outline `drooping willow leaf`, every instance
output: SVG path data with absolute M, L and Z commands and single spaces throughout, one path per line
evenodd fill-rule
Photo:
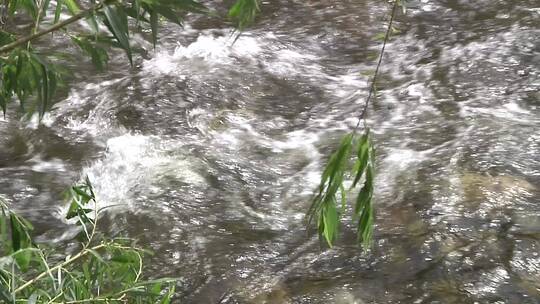
M 336 151 L 332 154 L 323 172 L 317 193 L 307 213 L 308 226 L 316 216 L 319 235 L 325 239 L 327 244 L 332 247 L 338 235 L 338 229 L 340 221 L 340 213 L 337 207 L 338 195 L 340 195 L 341 207 L 341 212 L 344 212 L 347 199 L 347 192 L 344 185 L 346 174 L 354 177 L 350 190 L 354 190 L 363 178 L 364 181 L 355 201 L 352 218 L 357 221 L 358 242 L 365 247 L 369 246 L 371 240 L 373 228 L 373 210 L 372 205 L 374 170 L 374 153 L 370 138 L 369 128 L 364 133 L 357 141 L 356 146 L 352 143 L 357 136 L 355 132 L 347 134 L 342 140 Z M 356 150 L 355 156 L 356 160 L 352 168 L 348 166 L 353 148 Z
M 336 197 L 339 191 L 345 190 L 342 186 L 352 146 L 353 135 L 352 133 L 345 136 L 342 140 L 336 152 L 332 154 L 329 161 L 322 174 L 320 183 L 318 193 L 313 200 L 307 214 L 308 218 L 308 226 L 316 216 L 318 219 L 317 225 L 319 233 L 325 238 L 329 246 L 333 246 L 334 241 L 337 236 L 339 221 L 339 215 L 336 204 Z M 342 196 L 346 195 L 342 192 Z

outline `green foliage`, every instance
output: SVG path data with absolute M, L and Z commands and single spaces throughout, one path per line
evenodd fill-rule
M 354 207 L 354 214 L 353 218 L 357 220 L 357 240 L 366 246 L 369 246 L 372 238 L 374 217 L 373 214 L 372 200 L 374 188 L 374 162 L 375 158 L 374 153 L 374 149 L 371 143 L 369 128 L 360 138 L 357 147 L 357 159 L 352 171 L 355 175 L 355 176 L 351 189 L 356 187 L 361 178 L 364 177 L 364 182 L 357 196 Z
M 91 57 L 92 61 L 94 65 L 98 70 L 102 71 L 106 68 L 109 58 L 106 50 L 102 47 L 98 45 L 98 43 L 89 38 L 83 37 L 72 36 L 71 38 L 74 43 L 82 50 Z
M 26 15 L 32 18 L 34 25 L 29 33 L 18 34 L 0 31 L 0 57 L 0 70 L 0 107 L 4 114 L 12 101 L 17 100 L 23 113 L 38 112 L 40 120 L 53 105 L 56 88 L 61 79 L 57 69 L 30 46 L 30 42 L 49 33 L 63 30 L 71 37 L 71 41 L 84 53 L 90 57 L 93 64 L 101 71 L 106 68 L 109 57 L 105 46 L 119 48 L 125 52 L 129 62 L 133 65 L 133 48 L 131 38 L 131 33 L 141 28 L 150 29 L 152 42 L 155 46 L 158 40 L 159 21 L 163 19 L 181 25 L 185 15 L 190 12 L 207 14 L 209 10 L 202 4 L 193 0 L 135 0 L 121 1 L 117 0 L 89 1 L 94 6 L 84 9 L 74 0 L 57 0 L 55 10 L 49 10 L 50 0 L 10 0 L 8 4 L 9 17 L 13 19 L 14 15 Z M 229 12 L 230 17 L 238 21 L 238 26 L 243 29 L 248 23 L 253 21 L 260 7 L 257 0 L 238 0 Z M 68 28 L 68 25 L 85 18 L 93 33 Z M 49 14 L 54 14 L 53 23 L 49 28 L 40 30 L 42 20 Z M 60 15 L 65 11 L 73 16 L 60 22 Z M 108 31 L 100 30 L 104 28 Z
M 65 4 L 71 14 L 74 15 L 80 12 L 81 10 L 76 1 L 74 0 L 62 0 L 62 3 Z
M 84 231 L 88 231 L 86 241 L 82 243 L 79 252 L 59 258 L 62 253 L 58 249 L 38 246 L 31 239 L 32 226 L 28 221 L 9 210 L 5 202 L 0 201 L 0 238 L 2 251 L 0 257 L 0 301 L 4 303 L 170 303 L 174 290 L 175 280 L 167 278 L 142 282 L 143 256 L 148 252 L 133 245 L 130 240 L 124 239 L 111 240 L 101 239 L 97 240 L 95 234 L 99 210 L 89 208 L 90 203 L 95 203 L 95 196 L 90 183 L 87 179 L 83 184 L 70 188 L 68 192 L 69 206 L 67 218 L 77 218 Z M 92 212 L 96 215 L 92 219 L 87 215 Z
M 359 190 L 354 204 L 353 219 L 356 223 L 357 229 L 357 240 L 366 248 L 370 246 L 373 233 L 374 216 L 372 202 L 374 187 L 374 169 L 375 163 L 374 149 L 371 142 L 369 128 L 367 128 L 366 116 L 371 98 L 375 98 L 377 94 L 377 77 L 383 58 L 386 45 L 392 33 L 399 32 L 392 26 L 396 13 L 397 7 L 402 6 L 405 13 L 406 0 L 394 0 L 391 11 L 389 24 L 385 33 L 379 36 L 383 41 L 376 68 L 373 74 L 370 89 L 363 108 L 360 113 L 357 125 L 353 131 L 344 137 L 336 152 L 332 154 L 323 172 L 318 193 L 315 197 L 307 214 L 309 226 L 315 216 L 318 220 L 318 227 L 319 235 L 324 237 L 331 248 L 338 234 L 338 227 L 340 220 L 340 216 L 345 210 L 347 199 L 347 193 L 344 189 L 343 183 L 345 174 L 349 169 L 347 165 L 349 160 L 354 140 L 357 135 L 357 130 L 361 122 L 364 121 L 365 132 L 357 141 L 355 148 L 356 160 L 350 174 L 354 177 L 350 191 L 356 188 L 363 179 L 362 185 Z M 341 195 L 341 209 L 337 205 L 337 200 L 338 188 Z
M 331 156 L 323 172 L 317 192 L 307 213 L 308 225 L 310 225 L 316 217 L 319 235 L 325 239 L 331 248 L 338 236 L 340 217 L 346 210 L 348 192 L 358 188 L 359 182 L 363 180 L 362 186 L 359 190 L 354 206 L 353 219 L 358 222 L 357 229 L 358 242 L 368 247 L 371 240 L 373 228 L 373 210 L 372 206 L 374 171 L 374 150 L 371 143 L 369 128 L 355 143 L 357 135 L 355 131 L 343 137 L 338 148 Z M 349 191 L 343 186 L 345 179 L 349 175 L 354 178 Z M 356 160 L 353 166 L 349 166 L 351 155 L 354 149 Z
M 131 46 L 130 47 L 128 25 L 127 16 L 122 6 L 120 5 L 105 5 L 104 10 L 104 22 L 109 30 L 113 35 L 117 41 L 120 47 L 125 51 L 130 62 L 130 64 L 133 64 Z
M 68 210 L 66 215 L 66 219 L 77 218 L 77 225 L 81 226 L 82 230 L 84 233 L 87 242 L 91 242 L 95 233 L 96 223 L 99 210 L 92 208 L 88 205 L 92 203 L 96 206 L 96 199 L 90 182 L 88 178 L 84 182 L 78 185 L 73 186 L 65 193 L 66 200 L 69 204 Z M 93 218 L 90 213 L 94 213 Z M 89 226 L 93 228 L 91 231 Z
M 17 49 L 10 53 L 9 57 L 0 59 L 0 83 L 1 87 L 0 96 L 0 106 L 5 115 L 6 108 L 13 96 L 17 96 L 20 102 L 20 106 L 24 111 L 29 112 L 38 111 L 40 118 L 49 110 L 52 105 L 52 101 L 61 75 L 56 71 L 55 67 L 31 50 Z M 34 94 L 38 95 L 34 103 L 27 104 L 29 96 Z
M 229 13 L 229 17 L 234 20 L 237 24 L 238 28 L 242 29 L 253 22 L 256 16 L 260 11 L 260 0 L 237 0 L 234 5 L 230 8 Z

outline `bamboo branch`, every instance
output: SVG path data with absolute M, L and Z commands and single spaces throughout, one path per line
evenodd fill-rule
M 82 11 L 65 20 L 55 24 L 49 28 L 43 30 L 27 36 L 21 38 L 15 41 L 0 47 L 0 54 L 8 52 L 20 46 L 21 45 L 38 38 L 47 34 L 58 30 L 85 17 L 86 15 L 91 13 L 102 8 L 105 5 L 115 0 L 107 0 L 88 9 Z
M 64 262 L 57 265 L 53 267 L 48 270 L 41 273 L 35 277 L 31 280 L 20 286 L 12 292 L 15 294 L 19 292 L 34 283 L 47 275 L 53 271 L 58 270 L 56 269 L 62 268 L 70 264 L 93 250 L 97 250 L 101 248 L 105 247 L 109 244 L 103 244 L 102 242 L 102 244 L 95 246 L 89 250 L 87 249 L 80 252 L 74 256 L 70 258 Z

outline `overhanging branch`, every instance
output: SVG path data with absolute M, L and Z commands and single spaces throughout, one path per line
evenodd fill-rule
M 47 34 L 58 30 L 85 17 L 85 16 L 102 8 L 105 4 L 113 1 L 105 1 L 105 3 L 102 3 L 97 4 L 91 8 L 82 11 L 65 20 L 55 24 L 49 28 L 40 31 L 30 35 L 20 38 L 15 41 L 0 47 L 0 54 L 8 52 L 28 42 L 38 38 Z

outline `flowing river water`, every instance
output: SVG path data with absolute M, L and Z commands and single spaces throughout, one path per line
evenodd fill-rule
M 262 14 L 255 26 L 244 32 L 235 43 L 229 26 L 216 19 L 190 16 L 184 28 L 165 24 L 157 51 L 138 36 L 148 52 L 130 69 L 122 52 L 113 55 L 108 73 L 97 73 L 85 58 L 71 63 L 75 73 L 69 89 L 40 125 L 19 120 L 12 110 L 0 124 L 0 191 L 20 213 L 35 223 L 38 241 L 68 245 L 74 228 L 61 220 L 61 191 L 87 174 L 93 183 L 101 206 L 113 206 L 100 224 L 108 235 L 132 236 L 156 253 L 147 263 L 148 275 L 180 277 L 178 302 L 189 303 L 540 303 L 540 3 L 535 0 L 432 0 L 410 1 L 407 13 L 397 15 L 396 32 L 388 45 L 378 84 L 378 97 L 370 107 L 369 118 L 377 148 L 376 223 L 373 247 L 366 253 L 354 245 L 354 228 L 346 221 L 338 245 L 331 249 L 322 248 L 316 236 L 307 235 L 303 217 L 326 160 L 344 133 L 353 128 L 368 91 L 367 82 L 382 42 L 375 39 L 387 26 L 389 5 L 383 1 L 348 0 L 332 1 L 263 1 Z M 225 5 L 209 4 L 223 10 Z

